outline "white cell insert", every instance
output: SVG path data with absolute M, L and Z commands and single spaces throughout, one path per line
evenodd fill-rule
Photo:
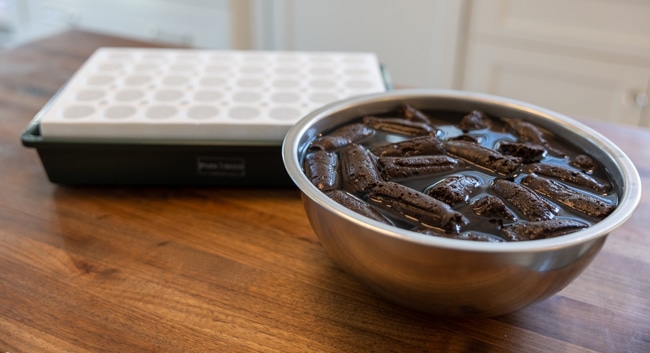
M 101 48 L 94 53 L 72 78 L 40 118 L 41 135 L 46 138 L 144 139 L 279 142 L 294 123 L 311 111 L 333 101 L 353 96 L 385 91 L 385 84 L 377 57 L 371 53 L 327 52 L 224 51 L 189 49 Z

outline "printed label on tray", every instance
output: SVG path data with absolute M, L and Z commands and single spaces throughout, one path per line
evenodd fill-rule
M 223 157 L 199 157 L 197 161 L 197 168 L 199 175 L 215 176 L 220 177 L 245 177 L 246 173 L 245 158 Z

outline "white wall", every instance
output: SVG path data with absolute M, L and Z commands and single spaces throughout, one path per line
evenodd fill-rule
M 381 62 L 388 67 L 395 83 L 402 86 L 448 88 L 458 85 L 454 69 L 458 54 L 459 42 L 459 30 L 465 1 L 429 0 L 291 0 L 258 0 L 254 2 L 257 11 L 257 49 L 358 51 L 369 51 L 377 53 Z

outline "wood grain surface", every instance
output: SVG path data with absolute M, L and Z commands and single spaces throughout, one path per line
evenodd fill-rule
M 494 318 L 455 319 L 434 317 L 409 311 L 374 296 L 330 260 L 308 224 L 297 189 L 154 187 L 67 187 L 49 183 L 35 150 L 21 146 L 20 133 L 37 112 L 98 46 L 157 46 L 153 44 L 73 30 L 0 53 L 0 291 L 0 352 L 497 352 L 650 352 L 650 201 L 646 193 L 638 210 L 630 221 L 611 235 L 600 254 L 583 274 L 556 296 L 512 314 Z M 644 190 L 650 190 L 650 130 L 600 123 L 588 123 L 626 151 L 641 172 Z

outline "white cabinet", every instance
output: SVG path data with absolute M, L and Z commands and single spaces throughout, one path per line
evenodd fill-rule
M 496 0 L 472 1 L 467 20 L 468 25 L 464 67 L 462 71 L 461 88 L 507 96 L 543 106 L 579 118 L 613 121 L 636 125 L 650 126 L 650 115 L 648 97 L 650 90 L 650 2 L 641 1 L 593 0 L 520 0 L 516 1 Z

